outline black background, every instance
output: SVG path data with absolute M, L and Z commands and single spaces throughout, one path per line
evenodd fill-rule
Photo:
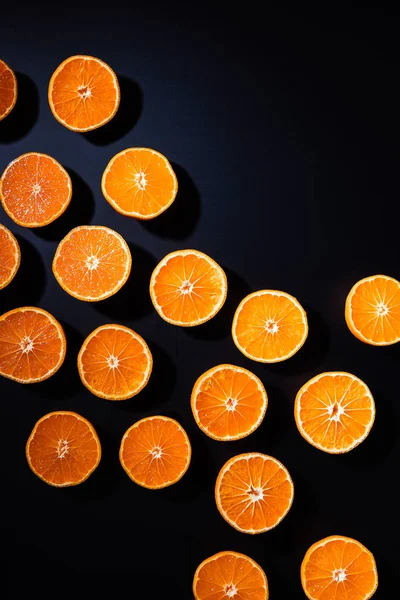
M 398 223 L 395 210 L 399 196 L 398 19 L 363 8 L 356 15 L 328 13 L 311 17 L 291 13 L 259 12 L 250 2 L 235 8 L 144 3 L 85 4 L 79 8 L 66 4 L 24 6 L 16 2 L 1 13 L 0 54 L 17 73 L 21 94 L 13 114 L 0 124 L 0 170 L 24 151 L 47 152 L 61 162 L 73 176 L 74 196 L 66 214 L 49 227 L 33 230 L 18 227 L 1 211 L 1 221 L 19 237 L 23 262 L 14 282 L 0 293 L 0 313 L 23 304 L 47 308 L 65 327 L 68 344 L 67 359 L 58 373 L 46 382 L 26 387 L 1 379 L 2 548 L 2 594 L 10 598 L 104 598 L 189 599 L 194 570 L 204 558 L 226 548 L 246 553 L 259 562 L 267 574 L 272 600 L 304 598 L 298 570 L 307 547 L 324 536 L 340 533 L 360 540 L 375 554 L 380 578 L 376 599 L 393 597 L 399 565 L 397 484 L 399 449 L 399 347 L 375 348 L 362 344 L 349 333 L 344 320 L 344 302 L 351 285 L 361 278 L 379 272 L 399 278 Z M 293 417 L 294 394 L 305 381 L 324 370 L 346 370 L 364 379 L 375 397 L 377 412 L 374 429 L 362 445 L 345 456 L 328 455 L 312 447 L 298 434 Z M 278 528 L 255 537 L 238 533 L 220 517 L 212 493 L 217 472 L 229 457 L 250 450 L 274 455 L 288 467 L 295 484 L 295 504 Z M 152 268 L 169 251 L 192 247 L 208 253 L 227 270 L 229 290 L 225 308 L 209 323 L 189 331 L 164 323 L 152 308 L 147 289 Z M 101 303 L 87 304 L 68 296 L 57 284 L 50 269 L 57 242 L 74 226 L 87 223 L 108 225 L 123 235 L 132 248 L 133 264 L 129 282 L 115 297 Z M 251 369 L 264 381 L 270 400 L 263 426 L 245 440 L 223 444 L 207 438 L 195 425 L 189 402 L 192 385 L 201 372 L 224 361 Z M 138 397 L 116 404 L 93 397 L 79 382 L 75 357 L 84 338 L 98 325 L 117 321 L 131 327 L 147 339 L 155 360 L 150 384 Z M 309 313 L 310 337 L 298 355 L 274 367 L 255 363 L 242 356 L 231 341 L 230 326 L 235 307 L 245 294 L 261 288 L 283 289 L 297 297 Z M 97 471 L 83 485 L 62 490 L 47 486 L 32 474 L 25 461 L 24 447 L 35 421 L 48 412 L 61 409 L 77 411 L 93 423 L 103 444 L 103 458 Z M 47 85 L 53 70 L 68 56 L 79 53 L 95 55 L 109 63 L 121 78 L 122 104 L 113 123 L 87 136 L 64 129 L 51 115 L 47 101 Z M 117 214 L 101 195 L 100 179 L 107 162 L 116 152 L 131 146 L 146 146 L 164 153 L 173 163 L 181 187 L 176 202 L 165 214 L 147 225 Z M 119 465 L 118 448 L 123 433 L 135 420 L 154 413 L 176 417 L 187 430 L 193 446 L 192 466 L 178 485 L 156 492 L 143 489 L 131 482 Z

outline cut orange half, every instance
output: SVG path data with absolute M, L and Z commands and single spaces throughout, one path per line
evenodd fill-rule
M 146 148 L 129 148 L 113 156 L 103 174 L 101 183 L 103 195 L 113 208 L 121 214 L 145 220 L 156 217 L 166 210 L 172 203 L 176 196 L 178 188 L 177 178 L 171 165 L 165 156 L 154 150 Z
M 16 103 L 18 93 L 16 76 L 13 71 L 4 61 L 0 59 L 0 121 L 6 117 L 7 117 L 14 107 Z
M 240 600 L 268 600 L 269 596 L 267 578 L 262 568 L 251 558 L 243 554 L 231 551 L 223 551 L 208 558 L 201 563 L 195 573 L 193 581 L 193 593 L 196 600 L 229 600 L 230 598 Z
M 143 389 L 149 380 L 152 368 L 152 355 L 146 343 L 140 335 L 125 326 L 112 324 L 98 327 L 86 338 L 78 355 L 78 366 L 79 374 L 83 384 L 96 396 L 111 400 L 123 400 L 133 397 Z
M 34 307 L 24 307 L 12 310 L 0 316 L 0 375 L 21 383 L 33 383 L 42 381 L 48 378 L 58 370 L 64 361 L 66 350 L 66 339 L 61 325 L 51 314 L 42 309 Z
M 153 304 L 157 312 L 166 321 L 177 326 L 194 326 L 199 325 L 213 318 L 224 304 L 227 293 L 227 280 L 223 269 L 212 259 L 207 255 L 196 250 L 180 250 L 166 255 L 153 271 L 150 282 L 150 293 Z
M 95 57 L 83 55 L 76 55 L 68 58 L 61 63 L 51 77 L 48 90 L 48 99 L 51 111 L 56 119 L 68 129 L 79 132 L 86 132 L 102 126 L 111 120 L 117 111 L 120 103 L 120 90 L 117 77 L 113 70 L 103 61 Z
M 276 458 L 259 453 L 252 452 L 235 456 L 228 460 L 222 468 L 217 478 L 215 489 L 215 498 L 218 510 L 224 519 L 233 527 L 242 533 L 255 534 L 262 533 L 276 527 L 289 511 L 293 501 L 294 492 L 293 483 L 288 471 Z
M 121 235 L 108 227 L 100 226 L 79 226 L 69 232 L 59 244 L 53 260 L 52 270 L 55 277 L 62 288 L 73 297 L 85 301 L 99 301 L 114 295 L 126 282 L 130 274 L 132 258 L 128 245 Z
M 172 485 L 181 479 L 189 467 L 191 456 L 191 447 L 188 436 L 182 426 L 174 419 L 163 416 L 153 416 L 142 419 L 131 426 L 126 432 L 122 438 L 119 455 L 121 464 L 128 476 L 137 484 L 150 489 L 159 489 Z
M 306 596 L 311 600 L 367 600 L 373 596 L 378 586 L 378 575 L 374 556 L 366 547 L 354 539 L 343 536 L 330 536 L 317 542 L 310 547 L 303 560 L 301 567 L 301 581 Z
M 16 274 L 20 265 L 21 255 L 20 248 L 17 240 L 13 234 L 4 225 L 0 224 L 0 290 L 7 286 L 12 281 Z
M 7 166 L 0 180 L 0 199 L 7 214 L 20 226 L 32 228 L 48 225 L 64 213 L 70 202 L 72 194 L 72 186 L 70 177 L 66 170 L 53 157 L 40 153 L 32 152 L 19 156 Z
M 223 364 L 210 369 L 199 377 L 194 385 L 191 397 L 191 408 L 197 424 L 203 432 L 212 438 L 221 441 L 236 440 L 248 436 L 261 424 L 266 412 L 268 401 L 267 394 L 261 380 L 251 372 L 243 368 L 227 364 Z
M 240 351 L 247 357 L 258 362 L 271 363 L 283 361 L 294 355 L 303 346 L 308 334 L 308 325 L 306 313 L 298 301 L 292 296 L 282 291 L 268 290 L 260 290 L 245 297 L 238 306 L 233 319 L 232 332 L 233 341 Z
M 66 411 L 56 411 L 43 416 L 35 425 L 26 445 L 26 458 L 31 469 L 37 476 L 48 484 L 57 487 L 73 486 L 81 483 L 87 479 L 98 466 L 101 456 L 101 448 L 99 439 L 91 423 L 77 413 Z
M 346 299 L 345 310 L 345 318 L 348 326 L 353 335 L 363 342 L 373 345 L 382 346 L 397 343 L 400 339 L 400 282 L 393 278 L 383 275 L 376 275 L 358 281 L 352 288 Z

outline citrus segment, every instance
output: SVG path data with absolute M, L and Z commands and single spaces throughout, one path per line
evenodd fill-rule
M 117 77 L 113 70 L 103 61 L 94 57 L 83 55 L 76 55 L 68 58 L 60 64 L 51 77 L 48 90 L 48 99 L 51 111 L 56 119 L 64 126 L 74 131 L 83 132 L 95 129 L 105 124 L 112 119 L 118 109 L 120 101 L 120 90 Z
M 120 448 L 120 463 L 128 475 L 135 483 L 150 489 L 158 489 L 166 487 L 175 483 L 181 479 L 189 467 L 191 456 L 191 446 L 186 432 L 178 422 L 171 418 L 160 416 L 153 416 L 142 419 L 131 426 L 123 436 Z
M 227 283 L 226 276 L 223 270 L 215 261 L 205 254 L 196 250 L 180 250 L 169 254 L 157 265 L 152 274 L 150 284 L 150 293 L 153 304 L 159 315 L 168 322 L 180 326 L 195 326 L 203 323 L 214 317 L 224 304 L 227 293 Z
M 196 600 L 227 600 L 231 598 L 241 600 L 268 600 L 269 595 L 267 578 L 262 568 L 252 559 L 246 555 L 231 551 L 223 551 L 208 558 L 201 563 L 195 573 L 193 581 L 193 593 Z
M 371 392 L 363 381 L 351 374 L 343 372 L 327 372 L 319 375 L 308 381 L 297 393 L 294 410 L 296 423 L 300 433 L 307 441 L 319 449 L 329 453 L 341 453 L 348 452 L 362 442 L 367 436 L 373 425 L 375 417 L 375 404 Z
M 305 593 L 310 600 L 367 600 L 373 596 L 377 588 L 378 582 L 378 576 L 375 561 L 371 552 L 357 540 L 343 536 L 330 536 L 317 542 L 310 547 L 303 560 L 301 567 L 301 581 Z
M 128 148 L 114 156 L 107 165 L 102 178 L 102 193 L 114 209 L 122 214 L 140 219 L 151 219 L 161 214 L 171 205 L 177 195 L 178 185 L 176 176 L 168 160 L 160 153 L 154 150 L 146 148 Z
M 217 478 L 215 489 L 215 497 L 218 510 L 224 519 L 235 528 L 243 533 L 256 534 L 264 532 L 273 528 L 278 525 L 288 512 L 292 504 L 294 492 L 293 483 L 287 469 L 275 458 L 259 453 L 248 453 L 235 456 L 228 460 L 222 468 Z
M 79 226 L 68 233 L 58 246 L 53 261 L 53 273 L 61 287 L 68 293 L 78 299 L 86 301 L 98 301 L 109 297 L 116 293 L 125 283 L 129 276 L 131 268 L 131 255 L 128 245 L 120 234 L 107 227 L 101 226 Z
M 357 338 L 366 343 L 380 346 L 394 344 L 400 340 L 400 282 L 393 278 L 382 275 L 376 275 L 358 281 L 352 288 L 346 299 L 345 310 L 345 319 L 350 330 Z
M 4 61 L 0 59 L 0 121 L 6 117 L 11 112 L 15 105 L 17 98 L 17 80 L 13 71 Z
M 24 307 L 12 310 L 0 316 L 0 375 L 21 383 L 32 383 L 44 380 L 54 374 L 60 367 L 64 361 L 66 350 L 66 340 L 62 327 L 52 315 L 43 309 L 32 307 Z
M 141 336 L 127 327 L 120 325 L 102 325 L 95 330 L 86 338 L 78 355 L 78 369 L 82 382 L 91 392 L 97 396 L 111 400 L 124 400 L 132 397 L 140 392 L 145 386 L 149 380 L 152 368 L 152 355 L 146 343 Z
M 0 198 L 4 209 L 10 217 L 20 226 L 33 228 L 47 225 L 59 217 L 66 209 L 70 202 L 72 194 L 72 186 L 70 177 L 66 170 L 53 157 L 40 153 L 32 152 L 19 156 L 7 166 L 0 181 Z
M 197 424 L 209 437 L 222 441 L 235 440 L 245 437 L 254 431 L 261 423 L 266 412 L 268 400 L 266 391 L 260 379 L 246 369 L 228 364 L 223 364 L 210 369 L 199 377 L 194 386 L 191 397 L 191 405 L 193 414 Z
M 282 361 L 291 357 L 301 348 L 307 338 L 308 330 L 307 316 L 303 308 L 295 298 L 284 292 L 272 290 L 260 290 L 245 297 L 238 306 L 233 319 L 232 332 L 233 341 L 241 352 L 250 359 L 260 362 L 271 363 Z
M 99 439 L 92 425 L 84 418 L 76 413 L 67 411 L 56 411 L 43 416 L 36 424 L 26 444 L 26 455 L 29 466 L 38 477 L 50 485 L 57 487 L 64 487 L 76 485 L 85 481 L 98 466 L 101 456 L 101 448 Z
M 7 286 L 15 276 L 20 266 L 21 254 L 18 242 L 15 237 L 4 225 L 0 224 L 0 290 Z

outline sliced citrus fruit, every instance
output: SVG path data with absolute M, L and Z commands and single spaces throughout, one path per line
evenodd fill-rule
M 264 532 L 277 526 L 286 515 L 292 505 L 294 492 L 293 483 L 288 471 L 276 458 L 259 453 L 252 452 L 235 456 L 228 460 L 219 472 L 215 488 L 215 498 L 218 510 L 224 519 L 232 526 L 243 533 L 256 534 Z
M 120 234 L 105 226 L 79 226 L 70 231 L 59 244 L 54 257 L 52 267 L 54 275 L 61 287 L 72 296 L 83 301 L 99 301 L 114 295 L 126 282 L 130 273 L 132 260 L 129 246 Z
M 63 363 L 66 351 L 66 339 L 61 325 L 51 314 L 41 308 L 31 307 L 25 307 L 12 310 L 0 316 L 0 375 L 21 383 L 31 383 L 43 381 L 55 373 Z
M 227 600 L 231 598 L 239 600 L 268 600 L 269 596 L 267 578 L 262 568 L 251 558 L 243 554 L 231 551 L 223 551 L 212 556 L 203 561 L 196 570 L 193 581 L 193 593 L 196 600 Z
M 380 346 L 394 344 L 400 340 L 400 282 L 393 278 L 383 275 L 376 275 L 359 280 L 352 288 L 346 299 L 345 310 L 345 318 L 350 331 L 360 340 L 368 344 Z
M 283 361 L 294 355 L 303 346 L 308 334 L 308 325 L 306 313 L 298 301 L 292 296 L 285 292 L 272 290 L 261 290 L 250 294 L 243 299 L 236 310 L 233 321 L 232 330 L 233 341 L 240 351 L 247 357 L 258 362 L 271 363 Z
M 99 464 L 101 456 L 101 445 L 95 430 L 89 421 L 75 412 L 63 411 L 56 411 L 45 415 L 36 423 L 26 445 L 26 455 L 29 466 L 38 477 L 50 485 L 57 487 L 64 487 L 76 485 L 86 480 L 93 472 Z
M 111 120 L 117 111 L 120 103 L 120 90 L 117 77 L 113 70 L 103 61 L 95 57 L 83 55 L 76 55 L 68 58 L 59 65 L 51 77 L 48 90 L 48 99 L 51 111 L 56 119 L 68 129 L 79 132 L 86 132 L 102 126 Z
M 368 435 L 373 425 L 375 417 L 375 405 L 373 397 L 367 385 L 357 377 L 349 373 L 341 372 L 325 372 L 311 379 L 300 389 L 296 396 L 294 412 L 297 426 L 302 436 L 311 444 L 323 451 L 334 454 L 348 452 L 362 442 Z
M 150 293 L 153 304 L 159 315 L 169 323 L 180 326 L 194 326 L 202 324 L 214 317 L 224 304 L 227 293 L 227 280 L 223 269 L 212 259 L 207 255 L 196 250 L 179 250 L 171 253 L 164 257 L 153 271 L 150 282 Z
M 226 364 L 222 364 L 210 369 L 198 378 L 193 388 L 191 396 L 191 408 L 197 424 L 203 432 L 213 439 L 223 441 L 236 440 L 245 437 L 250 434 L 261 424 L 266 412 L 268 401 L 267 394 L 261 380 L 251 372 L 241 367 Z
M 158 489 L 166 487 L 175 483 L 181 479 L 189 467 L 191 456 L 191 447 L 188 436 L 183 428 L 178 422 L 171 418 L 163 416 L 152 416 L 140 420 L 132 425 L 126 432 L 122 438 L 119 455 L 121 464 L 128 475 L 135 483 L 150 489 Z
M 102 178 L 102 192 L 106 199 L 116 211 L 122 214 L 144 220 L 151 219 L 159 215 L 167 209 L 175 199 L 178 188 L 177 178 L 167 158 L 157 151 L 146 148 L 128 148 L 114 156 L 107 165 Z
M 17 240 L 13 234 L 4 225 L 0 224 L 0 290 L 7 286 L 15 276 L 20 265 L 21 255 L 20 248 Z
M 127 327 L 121 325 L 107 324 L 97 328 L 86 338 L 78 355 L 78 369 L 82 382 L 94 395 L 111 400 L 123 400 L 133 397 L 143 389 L 149 380 L 152 369 L 152 356 L 147 344 L 140 335 Z
M 368 549 L 355 539 L 343 536 L 330 536 L 319 541 L 312 545 L 306 553 L 301 566 L 301 581 L 306 596 L 311 600 L 367 600 L 372 597 L 378 587 L 378 575 L 374 557 Z
M 0 59 L 0 121 L 6 117 L 7 117 L 14 107 L 16 103 L 18 93 L 17 86 L 17 80 L 13 71 L 4 61 Z
M 52 157 L 41 153 L 31 152 L 18 157 L 7 166 L 0 181 L 0 199 L 7 214 L 20 226 L 32 228 L 45 226 L 52 222 L 64 213 L 70 202 L 72 194 L 72 186 L 70 177 L 66 170 Z

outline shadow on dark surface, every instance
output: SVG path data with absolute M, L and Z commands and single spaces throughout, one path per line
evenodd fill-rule
M 228 285 L 227 297 L 225 303 L 216 316 L 209 321 L 201 325 L 193 327 L 187 327 L 183 328 L 186 333 L 196 339 L 203 340 L 221 340 L 227 338 L 231 333 L 232 320 L 237 307 L 242 299 L 251 292 L 249 284 L 240 276 L 230 269 L 221 265 L 224 270 L 227 277 Z
M 170 397 L 176 385 L 177 373 L 176 367 L 169 355 L 163 349 L 153 342 L 146 340 L 153 357 L 153 369 L 148 384 L 139 394 L 128 400 L 115 402 L 116 407 L 128 412 L 136 412 L 154 410 L 163 405 Z
M 87 140 L 95 145 L 102 146 L 108 145 L 117 141 L 131 131 L 139 119 L 142 111 L 143 103 L 143 94 L 141 89 L 136 82 L 124 76 L 118 75 L 118 79 L 121 93 L 120 105 L 116 114 L 107 124 L 95 130 L 87 132 L 82 134 Z
M 304 344 L 296 354 L 287 360 L 278 363 L 266 364 L 267 369 L 281 375 L 300 375 L 309 373 L 318 367 L 325 359 L 329 350 L 330 340 L 329 328 L 318 312 L 308 307 L 304 307 L 307 313 L 308 325 L 309 329 L 307 338 Z
M 71 178 L 72 186 L 72 196 L 71 201 L 65 212 L 52 223 L 46 226 L 33 229 L 34 233 L 45 240 L 54 241 L 60 241 L 72 229 L 80 225 L 84 225 L 90 223 L 95 207 L 94 195 L 88 184 L 73 169 L 66 168 Z
M 178 180 L 178 190 L 176 198 L 170 207 L 163 213 L 154 219 L 140 221 L 144 228 L 150 232 L 164 238 L 179 240 L 185 240 L 194 231 L 200 217 L 201 207 L 200 194 L 194 182 L 186 170 L 181 166 L 173 162 L 171 164 L 174 170 Z
M 1 291 L 0 300 L 1 313 L 3 313 L 14 308 L 25 306 L 37 306 L 44 292 L 46 284 L 46 275 L 44 263 L 41 256 L 33 245 L 27 240 L 16 233 L 21 252 L 21 264 L 14 278 L 8 286 Z
M 130 275 L 124 286 L 113 296 L 105 300 L 93 303 L 94 308 L 111 319 L 115 319 L 117 323 L 122 319 L 140 318 L 151 313 L 154 309 L 151 300 L 149 290 L 150 277 L 157 263 L 153 255 L 146 250 L 132 243 L 128 243 L 132 256 L 132 267 Z
M 251 441 L 252 445 L 257 451 L 266 453 L 268 456 L 282 440 L 294 426 L 293 407 L 293 401 L 289 400 L 281 390 L 267 383 L 266 390 L 268 397 L 268 404 L 265 416 L 263 421 L 256 431 L 251 434 Z
M 37 121 L 39 113 L 39 93 L 36 84 L 26 75 L 20 72 L 16 72 L 18 91 L 17 101 L 12 111 L 4 120 L 0 122 L 0 143 L 10 143 L 15 142 L 21 139 L 30 131 Z

